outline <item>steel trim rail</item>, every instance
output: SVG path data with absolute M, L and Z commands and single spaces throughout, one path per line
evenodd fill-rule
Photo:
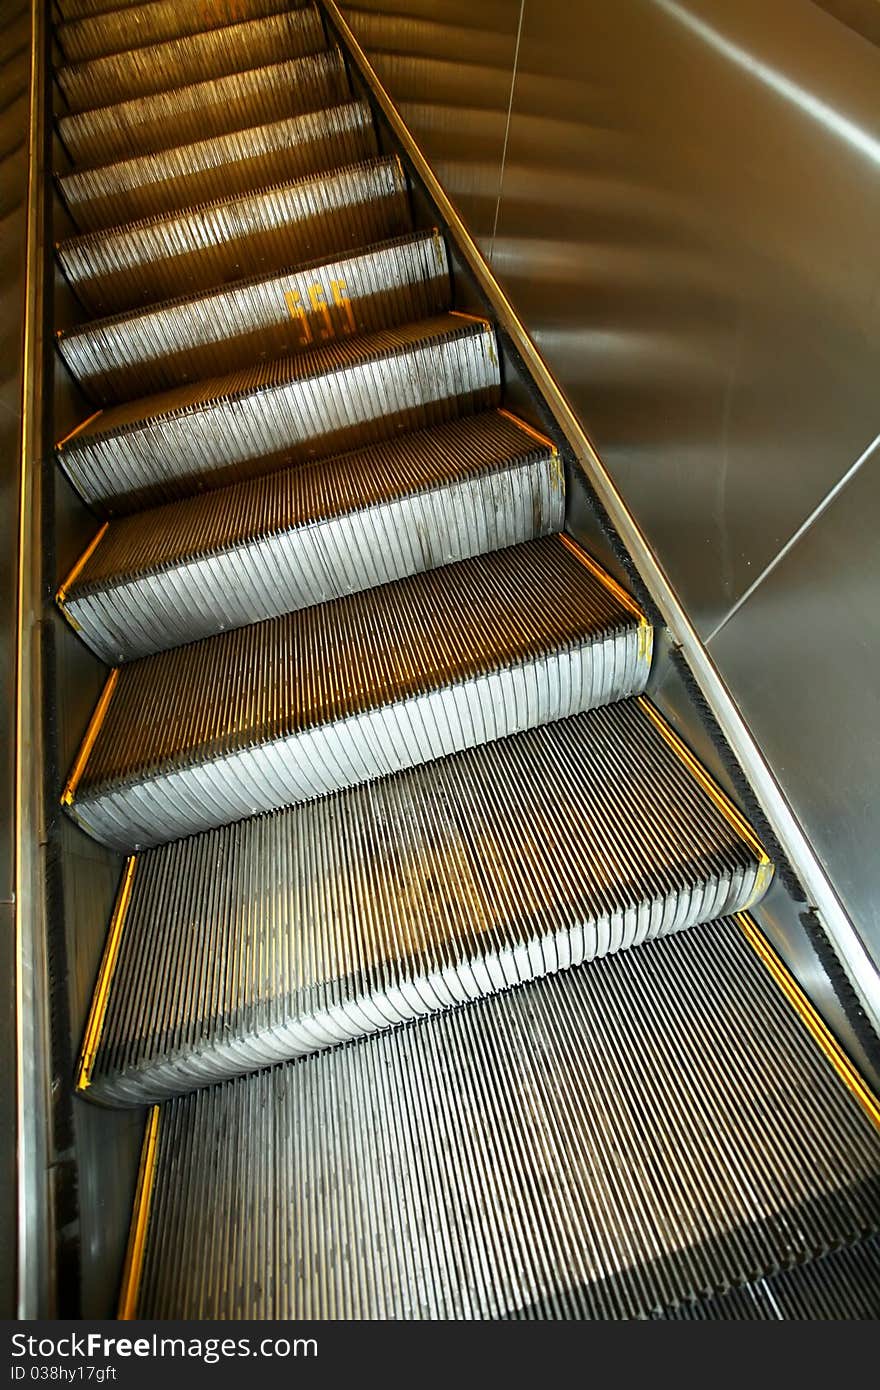
M 51 1188 L 47 1144 L 51 1110 L 44 858 L 45 839 L 44 766 L 41 720 L 43 693 L 41 646 L 42 570 L 42 397 L 44 346 L 44 257 L 46 221 L 44 152 L 46 84 L 45 64 L 46 18 L 44 0 L 32 0 L 26 222 L 26 253 L 22 377 L 16 614 L 14 827 L 15 831 L 16 1187 L 17 1229 L 17 1312 L 20 1320 L 49 1315 L 52 1296 Z

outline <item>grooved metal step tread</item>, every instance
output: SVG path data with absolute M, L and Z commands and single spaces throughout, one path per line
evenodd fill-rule
M 215 136 L 184 146 L 60 176 L 57 181 L 62 196 L 80 231 L 92 231 L 186 208 L 201 201 L 252 191 L 280 180 L 299 179 L 377 156 L 379 149 L 371 114 L 366 103 L 349 101 L 342 105 L 289 117 L 265 125 Z
M 319 177 L 279 184 L 244 195 L 220 199 L 177 213 L 66 240 L 55 247 L 60 265 L 78 297 L 92 314 L 108 314 L 214 287 L 262 270 L 266 272 L 350 248 L 359 248 L 412 230 L 405 177 L 398 159 L 392 157 L 362 163 Z
M 145 854 L 127 871 L 82 1056 L 79 1087 L 109 1104 L 146 1103 L 357 1037 L 747 907 L 763 894 L 772 872 L 757 843 L 717 790 L 705 791 L 675 749 L 672 734 L 650 707 L 627 700 L 262 819 L 251 820 Z
M 72 375 L 96 403 L 109 404 L 235 370 L 334 338 L 367 334 L 392 326 L 433 317 L 451 308 L 451 278 L 445 243 L 437 230 L 416 233 L 336 259 L 251 277 L 207 291 L 91 322 L 58 338 L 59 350 Z
M 725 918 L 336 1049 L 171 1100 L 159 1110 L 146 1177 L 150 1187 L 144 1259 L 127 1292 L 138 1317 L 421 1318 L 571 1317 L 638 1318 L 760 1278 L 875 1232 L 880 1211 L 880 1134 L 818 1048 L 737 923 Z
M 337 49 L 281 62 L 109 106 L 61 116 L 57 123 L 61 140 L 76 165 L 104 164 L 267 123 L 305 111 L 341 104 L 351 95 L 342 55 Z
M 488 322 L 453 313 L 362 337 L 330 342 L 231 374 L 103 410 L 59 444 L 56 456 L 83 500 L 106 514 L 126 511 L 269 471 L 274 467 L 362 445 L 496 405 L 500 395 L 500 368 L 494 330 Z
M 283 12 L 89 60 L 61 65 L 54 73 L 69 110 L 79 110 L 108 105 L 253 68 L 326 49 L 326 43 L 318 13 L 311 8 Z
M 395 580 L 428 569 L 563 529 L 565 505 L 564 476 L 554 447 L 511 417 L 495 413 L 466 418 L 337 457 L 313 462 L 119 520 L 101 531 L 57 596 L 64 613 L 95 653 L 113 664 Z
M 54 8 L 63 20 L 69 20 L 111 11 L 139 8 L 145 0 L 54 0 Z
M 629 598 L 568 538 L 553 536 L 461 562 L 131 663 L 111 676 L 63 797 L 80 824 L 97 839 L 128 849 L 155 844 L 344 788 L 643 691 L 649 673 L 652 631 Z
M 826 1255 L 810 1263 L 755 1282 L 708 1300 L 682 1306 L 663 1315 L 668 1319 L 701 1321 L 718 1320 L 780 1321 L 859 1320 L 880 1320 L 880 1240 L 876 1237 Z
M 303 0 L 220 0 L 212 0 L 208 3 L 181 4 L 179 0 L 145 0 L 141 4 L 108 9 L 103 12 L 67 18 L 55 28 L 54 33 L 65 59 L 71 62 L 118 54 L 130 50 L 297 8 Z

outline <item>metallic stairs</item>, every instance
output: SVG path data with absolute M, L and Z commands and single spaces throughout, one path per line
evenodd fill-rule
M 213 5 L 57 0 L 57 190 L 75 229 L 55 250 L 84 320 L 57 333 L 58 362 L 82 390 L 84 419 L 56 448 L 57 463 L 96 518 L 96 536 L 56 594 L 67 621 L 111 670 L 61 799 L 86 833 L 127 856 L 79 1061 L 77 1089 L 105 1105 L 151 1105 L 120 1310 L 146 1317 L 666 1317 L 819 1316 L 866 1316 L 880 1213 L 880 1112 L 748 915 L 774 872 L 759 839 L 647 697 L 655 633 L 634 600 L 566 530 L 566 479 L 558 445 L 508 409 L 503 349 L 492 319 L 465 311 L 444 228 L 422 224 L 403 169 L 316 6 L 276 0 L 220 0 Z M 859 1297 L 820 1296 L 832 1260 L 858 1271 Z
M 680 1307 L 665 1316 L 674 1320 L 721 1321 L 817 1321 L 876 1320 L 880 1285 L 880 1241 L 875 1237 L 855 1246 L 837 1251 L 813 1263 L 786 1271 L 770 1279 L 764 1278 L 720 1296 Z
M 158 1119 L 151 1226 L 138 1307 L 152 1316 L 326 1318 L 646 1317 L 809 1256 L 830 1241 L 854 1240 L 872 1230 L 877 1210 L 877 1136 L 826 1067 L 735 924 L 724 920 L 440 1014 L 423 1022 L 168 1102 Z M 773 1030 L 774 1048 L 760 1047 L 744 1024 L 751 1016 Z

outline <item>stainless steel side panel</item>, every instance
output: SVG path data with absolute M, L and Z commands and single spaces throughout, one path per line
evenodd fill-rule
M 866 945 L 880 951 L 880 896 L 877 892 L 880 783 L 880 695 L 877 666 L 880 649 L 880 550 L 877 543 L 877 522 L 880 511 L 880 460 L 864 467 L 847 488 L 726 625 L 711 646 L 718 660 L 732 674 L 732 691 L 774 765 L 788 771 L 797 788 L 799 813 L 823 862 L 833 871 L 836 885 Z
M 876 549 L 868 527 L 836 525 L 813 542 L 824 554 L 820 628 L 814 622 L 815 589 L 803 563 L 788 560 L 731 619 L 730 635 L 720 624 L 878 436 L 877 381 L 880 358 L 875 248 L 880 215 L 880 52 L 844 5 L 798 0 L 616 0 L 615 4 L 522 0 L 503 11 L 513 32 L 522 18 L 501 169 L 479 161 L 483 188 L 501 187 L 497 226 L 460 180 L 455 132 L 471 98 L 464 64 L 459 96 L 450 82 L 435 105 L 426 75 L 467 22 L 460 0 L 437 0 L 430 27 L 388 17 L 397 5 L 367 0 L 345 12 L 601 453 L 768 754 L 785 794 L 817 844 L 832 879 L 878 961 L 876 854 L 863 851 L 880 840 L 878 798 L 863 791 L 880 783 L 880 746 L 870 714 L 879 661 L 858 600 Z M 846 714 L 817 753 L 816 737 L 839 707 Z M 815 639 L 830 623 L 834 659 L 827 662 Z M 492 87 L 496 109 L 505 83 L 497 72 Z M 819 662 L 821 693 L 807 672 Z
M 462 0 L 394 0 L 390 3 L 342 7 L 358 39 L 368 51 L 380 77 L 397 102 L 410 129 L 432 161 L 440 179 L 480 246 L 488 250 L 499 200 L 507 118 L 516 49 L 521 0 L 480 0 L 479 5 Z

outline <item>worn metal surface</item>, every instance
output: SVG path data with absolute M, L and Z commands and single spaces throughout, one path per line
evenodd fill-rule
M 179 299 L 107 319 L 94 321 L 59 338 L 58 346 L 65 364 L 91 399 L 104 405 L 228 372 L 335 338 L 371 333 L 390 326 L 437 316 L 451 307 L 451 282 L 444 240 L 436 229 L 366 249 L 349 256 L 234 282 L 183 300 Z
M 142 1317 L 434 1318 L 644 1316 L 813 1257 L 872 1230 L 880 1212 L 880 1135 L 824 1060 L 734 923 L 723 921 L 671 936 L 425 1020 L 167 1104 L 160 1117 L 158 1161 L 138 1315 Z
M 337 50 L 280 62 L 129 101 L 58 117 L 58 132 L 65 149 L 77 165 L 100 165 L 130 157 L 135 150 L 141 155 L 239 129 L 265 124 L 303 111 L 338 105 L 350 94 L 341 54 Z
M 88 1073 L 89 1093 L 112 1103 L 146 1102 L 354 1038 L 743 908 L 763 893 L 770 873 L 758 850 L 701 787 L 636 701 L 626 701 L 264 819 L 254 820 L 141 856 L 137 860 L 99 1049 Z
M 385 158 L 298 182 L 283 183 L 243 196 L 224 198 L 165 217 L 155 217 L 124 227 L 66 239 L 57 249 L 58 261 L 79 299 L 94 317 L 210 288 L 258 270 L 276 270 L 336 251 L 362 247 L 412 230 L 403 173 L 396 159 Z
M 103 410 L 57 448 L 57 458 L 84 501 L 110 516 L 267 471 L 278 466 L 358 446 L 499 404 L 500 372 L 494 329 L 488 322 L 448 314 L 361 337 L 336 340 L 241 370 Z
M 326 46 L 317 13 L 309 7 L 300 11 L 289 11 L 117 53 L 107 57 L 66 64 L 56 68 L 55 77 L 65 102 L 74 112 L 112 104 L 279 61 L 319 51 Z
M 205 201 L 253 191 L 276 182 L 298 179 L 374 157 L 378 151 L 371 115 L 362 103 L 350 102 L 205 139 L 86 170 L 75 170 L 58 178 L 59 190 L 79 231 L 83 233 L 180 210 Z
M 72 814 L 96 837 L 124 849 L 154 844 L 358 783 L 642 691 L 650 669 L 651 633 L 632 601 L 607 584 L 582 553 L 561 537 L 549 537 L 444 567 L 129 664 L 107 690 L 109 702 L 67 796 Z M 545 596 L 540 609 L 532 602 L 535 591 Z
M 58 594 L 66 616 L 91 648 L 113 664 L 402 578 L 416 573 L 563 529 L 564 489 L 558 456 L 511 420 L 494 413 L 470 417 L 333 459 L 322 460 L 120 520 L 104 531 L 69 588 Z
M 194 34 L 298 8 L 304 0 L 214 0 L 208 5 L 181 6 L 176 0 L 147 0 L 139 5 L 105 6 L 104 11 L 76 16 L 67 15 L 54 29 L 54 36 L 67 61 L 79 61 L 134 49 L 190 34 Z

